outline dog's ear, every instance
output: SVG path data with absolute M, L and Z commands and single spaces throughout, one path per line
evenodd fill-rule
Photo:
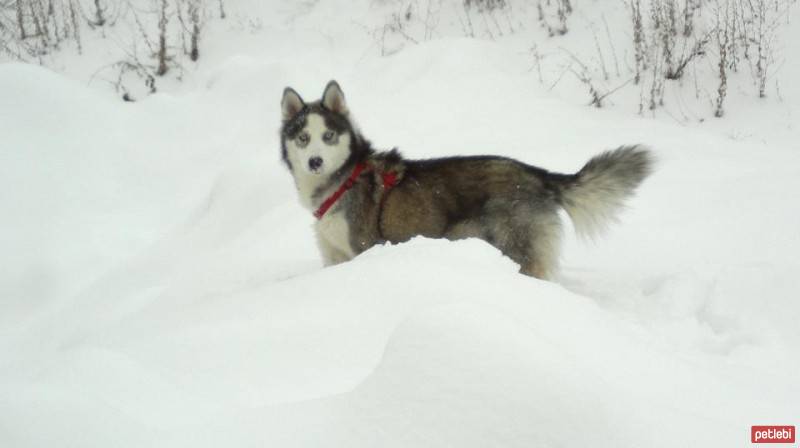
M 327 85 L 324 91 L 322 99 L 322 104 L 325 108 L 343 115 L 348 113 L 347 107 L 345 101 L 344 94 L 338 84 L 335 80 L 331 80 Z
M 290 87 L 286 87 L 284 91 L 281 103 L 282 115 L 284 121 L 292 118 L 305 107 L 305 103 L 297 92 Z

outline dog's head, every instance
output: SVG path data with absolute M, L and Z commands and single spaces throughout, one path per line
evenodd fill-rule
M 284 91 L 281 103 L 282 115 L 281 141 L 282 151 L 282 158 L 294 175 L 329 176 L 347 165 L 354 160 L 357 154 L 357 144 L 358 136 L 350 120 L 343 92 L 336 81 L 330 81 L 325 88 L 321 100 L 307 104 L 294 89 L 287 87 Z

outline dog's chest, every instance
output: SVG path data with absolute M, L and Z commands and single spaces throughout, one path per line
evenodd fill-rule
M 331 212 L 325 214 L 321 219 L 316 222 L 315 229 L 319 236 L 323 238 L 331 245 L 350 256 L 355 256 L 350 243 L 350 226 L 343 211 Z

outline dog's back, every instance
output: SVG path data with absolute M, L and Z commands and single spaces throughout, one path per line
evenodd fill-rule
M 523 273 L 545 279 L 552 275 L 557 266 L 561 227 L 558 209 L 563 207 L 575 223 L 576 230 L 583 235 L 593 236 L 614 219 L 623 202 L 650 172 L 652 160 L 647 149 L 634 146 L 622 148 L 602 154 L 590 160 L 578 173 L 569 175 L 554 173 L 507 158 L 489 156 L 448 158 L 405 162 L 404 180 L 387 194 L 379 221 L 379 229 L 384 238 L 392 242 L 403 242 L 417 235 L 438 238 L 458 239 L 472 237 L 484 239 L 520 264 Z

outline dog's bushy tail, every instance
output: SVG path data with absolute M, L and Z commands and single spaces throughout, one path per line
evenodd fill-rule
M 632 145 L 605 152 L 592 158 L 578 173 L 559 183 L 560 203 L 570 217 L 579 236 L 593 238 L 601 233 L 611 223 L 616 221 L 618 212 L 624 207 L 624 200 L 633 195 L 636 188 L 652 171 L 654 160 L 651 153 L 646 147 L 639 145 Z

